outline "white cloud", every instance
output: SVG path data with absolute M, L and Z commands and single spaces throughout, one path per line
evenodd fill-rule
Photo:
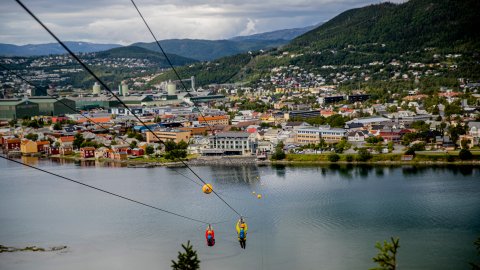
M 249 35 L 257 33 L 256 26 L 256 22 L 257 24 L 258 20 L 253 20 L 249 18 L 247 19 L 247 23 L 244 30 L 239 33 L 239 35 L 243 36 L 245 35 Z

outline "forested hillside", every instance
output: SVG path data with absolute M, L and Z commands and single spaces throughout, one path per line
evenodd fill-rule
M 295 39 L 288 47 L 295 50 L 302 51 L 307 49 L 316 50 L 331 48 L 342 48 L 348 45 L 358 46 L 370 43 L 379 43 L 385 45 L 384 50 L 388 52 L 402 52 L 423 49 L 429 47 L 463 52 L 479 48 L 480 34 L 478 27 L 480 20 L 478 13 L 480 9 L 480 1 L 474 0 L 464 0 L 460 1 L 452 0 L 412 0 L 400 5 L 387 3 L 349 10 L 341 14 L 319 27 Z
M 456 68 L 446 73 L 453 78 L 463 77 L 473 79 L 480 79 L 479 57 L 480 53 L 480 32 L 477 28 L 480 24 L 480 17 L 477 13 L 480 8 L 480 1 L 476 0 L 455 1 L 451 0 L 411 0 L 402 4 L 384 3 L 346 11 L 320 26 L 292 40 L 288 45 L 262 53 L 258 52 L 251 55 L 247 65 L 233 57 L 223 58 L 210 63 L 180 68 L 183 75 L 196 76 L 200 85 L 204 84 L 240 81 L 254 83 L 273 68 L 283 66 L 297 66 L 310 72 L 328 73 L 340 71 L 335 67 L 343 67 L 342 69 L 360 68 L 359 73 L 366 68 L 375 74 L 371 79 L 380 80 L 392 77 L 392 68 L 386 69 L 367 65 L 371 63 L 388 63 L 398 59 L 405 63 L 411 62 L 428 63 L 440 63 L 444 66 L 453 65 L 452 61 L 437 56 L 457 53 L 462 56 L 454 61 Z M 167 73 L 157 79 L 171 78 L 173 74 Z M 226 77 L 230 80 L 223 81 Z

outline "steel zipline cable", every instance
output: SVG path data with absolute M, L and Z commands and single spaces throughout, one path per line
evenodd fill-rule
M 182 86 L 184 90 L 184 91 L 189 92 L 187 88 L 179 74 L 174 66 L 170 60 L 167 54 L 156 37 L 143 15 L 136 4 L 134 0 L 130 0 L 139 15 L 150 33 L 154 40 L 157 45 L 164 56 L 175 75 L 178 79 Z M 196 106 L 195 102 L 192 102 L 194 107 L 197 108 L 200 115 L 203 119 L 212 133 L 214 137 L 215 142 L 216 144 L 216 135 L 214 132 L 213 127 L 209 124 L 204 115 L 198 106 Z M 225 156 L 229 162 L 233 165 L 235 165 L 232 161 L 228 156 Z M 248 175 L 245 175 L 248 181 L 249 183 L 250 181 Z M 238 72 L 234 74 L 233 74 L 231 78 L 237 74 L 238 74 Z
M 29 9 L 19 0 L 15 0 L 22 8 L 54 38 L 81 66 L 97 81 L 100 85 L 114 96 L 117 101 L 121 104 L 150 132 L 158 139 L 161 144 L 166 145 L 164 141 L 160 139 L 156 133 L 138 117 L 138 115 L 131 110 L 126 103 L 121 100 L 85 63 L 67 46 Z M 218 194 L 212 188 L 212 192 L 222 201 L 233 211 L 240 217 L 243 216 L 236 210 Z M 179 159 L 181 163 L 193 173 L 202 183 L 207 184 L 186 162 L 181 159 Z
M 158 207 L 133 199 L 127 197 L 116 193 L 87 184 L 81 182 L 49 171 L 27 164 L 7 157 L 0 155 L 0 158 L 31 168 L 40 171 L 57 177 L 95 190 L 105 193 L 109 195 L 117 197 L 137 204 L 151 208 L 155 210 L 159 211 L 189 220 L 205 224 L 217 224 L 215 223 L 211 223 L 201 220 L 193 218 L 183 215 L 167 210 Z

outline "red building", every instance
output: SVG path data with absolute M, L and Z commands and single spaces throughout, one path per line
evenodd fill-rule
M 111 146 L 111 148 L 114 153 L 124 152 L 128 154 L 131 154 L 131 148 L 127 145 L 115 145 Z
M 49 146 L 50 144 L 50 142 L 48 141 L 38 141 L 36 142 L 37 146 L 37 151 L 41 153 L 46 153 L 45 150 L 45 146 Z
M 9 138 L 11 139 L 6 139 L 4 142 L 4 146 L 6 151 L 20 151 L 21 140 L 18 138 Z
M 58 122 L 70 120 L 69 118 L 65 117 L 53 117 L 51 118 L 52 122 L 52 123 L 56 123 Z
M 58 148 L 53 147 L 49 144 L 47 145 L 43 145 L 43 150 L 40 152 L 43 152 L 48 155 L 58 155 L 60 152 Z
M 144 154 L 144 149 L 140 148 L 134 148 L 133 150 L 132 148 L 132 152 L 131 150 L 133 156 L 143 156 Z
M 379 132 L 379 136 L 388 141 L 400 141 L 403 135 L 407 133 L 410 133 L 411 131 L 407 129 L 403 129 L 401 130 L 382 130 Z
M 82 147 L 84 148 L 80 148 L 80 153 L 82 158 L 91 158 L 95 157 L 95 148 L 93 147 Z

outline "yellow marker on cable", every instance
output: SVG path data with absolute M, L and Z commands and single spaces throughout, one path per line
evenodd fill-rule
M 210 194 L 213 190 L 213 188 L 211 184 L 206 184 L 202 187 L 202 191 L 206 194 Z

